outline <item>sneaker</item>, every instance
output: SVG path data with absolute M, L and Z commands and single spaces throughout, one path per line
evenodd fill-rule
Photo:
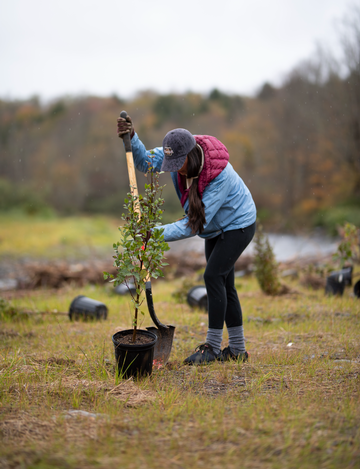
M 228 361 L 232 360 L 240 362 L 244 362 L 248 360 L 249 356 L 248 352 L 246 350 L 244 353 L 240 353 L 236 355 L 230 350 L 230 346 L 228 346 L 221 351 L 218 357 L 218 360 L 223 361 Z
M 220 355 L 215 353 L 211 345 L 206 343 L 200 345 L 195 349 L 195 353 L 188 357 L 184 360 L 184 364 L 193 365 L 207 364 L 211 362 L 216 361 Z

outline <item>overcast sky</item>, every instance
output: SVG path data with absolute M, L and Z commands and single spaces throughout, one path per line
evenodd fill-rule
M 286 73 L 303 59 L 310 58 L 318 42 L 335 51 L 339 42 L 336 25 L 357 1 L 336 0 L 150 0 L 0 0 L 0 97 L 14 99 L 37 95 L 46 100 L 65 95 L 92 94 L 106 97 L 114 93 L 127 99 L 140 91 L 151 89 L 162 93 L 191 91 L 207 92 L 216 87 L 226 92 L 252 95 L 266 80 L 278 85 Z

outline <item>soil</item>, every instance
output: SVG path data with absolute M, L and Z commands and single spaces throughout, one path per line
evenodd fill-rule
M 138 334 L 136 336 L 135 342 L 132 341 L 132 333 L 131 333 L 124 336 L 117 338 L 117 342 L 122 344 L 139 345 L 143 344 L 147 344 L 153 341 L 154 339 L 146 335 Z

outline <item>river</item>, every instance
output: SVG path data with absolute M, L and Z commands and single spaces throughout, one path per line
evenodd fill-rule
M 335 252 L 339 242 L 333 239 L 316 233 L 305 236 L 301 235 L 278 234 L 268 233 L 267 235 L 277 261 L 281 262 L 305 258 L 329 255 Z M 192 238 L 169 243 L 170 249 L 170 253 L 178 254 L 184 252 L 195 252 L 204 253 L 204 240 L 197 236 Z M 243 253 L 251 256 L 254 252 L 254 244 L 253 240 Z

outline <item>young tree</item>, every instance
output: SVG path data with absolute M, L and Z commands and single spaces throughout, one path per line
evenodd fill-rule
M 114 265 L 118 271 L 115 277 L 104 271 L 104 279 L 110 278 L 115 286 L 125 282 L 130 293 L 134 309 L 133 320 L 133 337 L 131 341 L 135 342 L 139 319 L 139 314 L 144 315 L 142 308 L 146 283 L 151 278 L 163 277 L 162 268 L 167 265 L 164 261 L 164 252 L 170 249 L 168 245 L 164 240 L 163 230 L 157 227 L 161 221 L 163 212 L 161 208 L 164 202 L 161 196 L 162 188 L 159 184 L 159 174 L 152 171 L 151 165 L 149 165 L 150 183 L 145 185 L 144 195 L 135 195 L 130 191 L 124 205 L 128 212 L 122 215 L 123 224 L 119 229 L 122 239 L 113 245 L 115 253 L 114 258 Z M 130 287 L 130 278 L 135 286 L 135 293 Z

